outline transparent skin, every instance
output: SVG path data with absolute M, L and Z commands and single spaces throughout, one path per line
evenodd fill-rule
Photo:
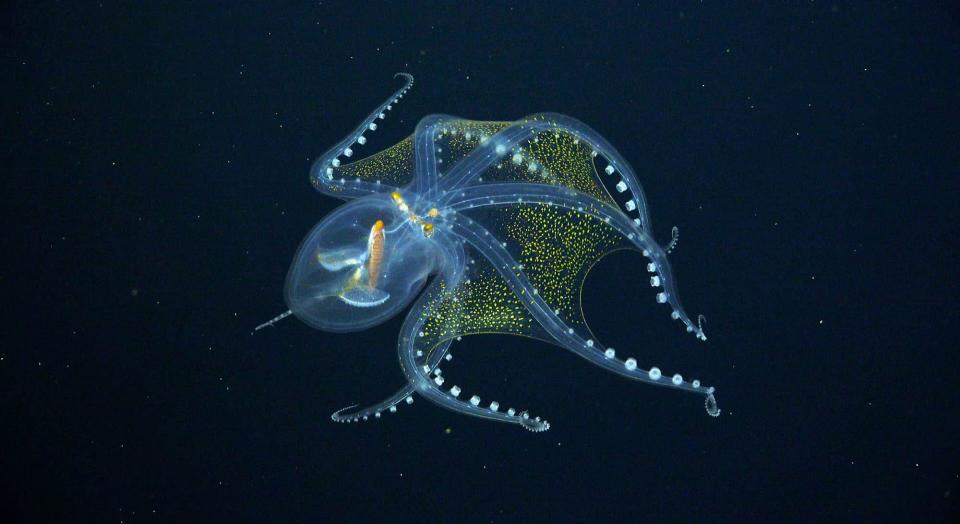
M 314 227 L 301 244 L 288 275 L 285 290 L 285 297 L 288 307 L 299 318 L 316 329 L 335 332 L 346 332 L 362 330 L 391 318 L 412 301 L 422 289 L 428 278 L 444 261 L 437 246 L 401 213 L 387 195 L 372 195 L 351 202 L 337 209 Z M 378 221 L 383 225 L 375 232 Z
M 348 162 L 413 83 L 413 77 L 402 73 L 406 84 L 370 114 L 355 130 L 313 163 L 310 181 L 320 192 L 350 201 L 323 219 L 302 242 L 287 277 L 285 297 L 290 310 L 264 325 L 269 325 L 291 313 L 315 328 L 337 332 L 359 331 L 383 322 L 414 302 L 402 327 L 398 342 L 399 362 L 408 383 L 383 401 L 366 407 L 350 406 L 332 414 L 333 421 L 348 422 L 378 418 L 420 395 L 438 405 L 463 414 L 518 425 L 535 432 L 550 429 L 546 419 L 462 392 L 438 366 L 451 358 L 450 344 L 463 336 L 494 333 L 533 337 L 565 348 L 596 365 L 633 380 L 700 395 L 710 416 L 719 416 L 714 388 L 621 356 L 592 336 L 580 306 L 580 290 L 587 273 L 600 258 L 616 250 L 629 249 L 642 253 L 655 300 L 669 307 L 669 316 L 703 342 L 702 316 L 693 322 L 682 307 L 667 254 L 676 244 L 676 233 L 665 247 L 653 240 L 646 197 L 630 166 L 609 143 L 586 125 L 560 114 L 538 114 L 513 122 L 475 122 L 441 114 L 423 118 L 412 136 L 392 147 L 358 161 Z

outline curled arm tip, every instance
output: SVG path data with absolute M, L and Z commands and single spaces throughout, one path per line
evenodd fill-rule
M 705 401 L 705 408 L 708 415 L 712 417 L 719 417 L 721 411 L 718 405 L 714 394 L 712 392 L 707 395 Z
M 550 429 L 550 425 L 548 421 L 540 419 L 540 417 L 530 418 L 528 413 L 526 411 L 520 414 L 520 424 L 526 429 L 532 432 L 538 433 L 539 432 L 544 432 Z
M 341 413 L 347 410 L 358 407 L 358 404 L 354 404 L 340 409 L 331 414 L 331 420 L 337 422 L 341 422 L 345 421 L 345 418 L 341 417 Z
M 677 226 L 673 226 L 671 230 L 671 240 L 664 249 L 668 254 L 672 252 L 676 247 L 678 242 L 679 236 L 679 230 Z

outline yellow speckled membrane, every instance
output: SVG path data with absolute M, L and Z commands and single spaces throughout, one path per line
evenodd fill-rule
M 627 247 L 623 237 L 608 224 L 579 211 L 541 204 L 511 204 L 469 210 L 465 214 L 484 225 L 496 239 L 507 244 L 506 248 L 517 262 L 517 266 L 509 269 L 525 278 L 564 323 L 579 330 L 588 329 L 581 308 L 581 288 L 588 273 L 595 263 L 610 252 Z M 468 335 L 486 333 L 521 335 L 548 341 L 553 340 L 532 316 L 496 270 L 479 253 L 472 253 L 468 276 L 460 286 L 452 291 L 442 288 L 436 291 L 423 311 L 425 321 L 418 347 L 426 351 L 451 338 Z
M 367 157 L 351 163 L 342 165 L 334 171 L 334 178 L 343 178 L 347 180 L 353 180 L 358 179 L 370 182 L 379 182 L 399 187 L 409 184 L 413 179 L 414 164 L 412 134 L 400 142 L 386 149 Z M 330 188 L 336 190 L 337 186 L 334 185 Z
M 513 150 L 507 152 L 501 161 L 492 166 L 471 184 L 514 182 L 540 183 L 571 188 L 606 202 L 614 202 L 602 185 L 595 169 L 590 147 L 580 142 L 570 133 L 557 129 L 537 132 L 533 138 L 522 142 Z M 412 135 L 393 146 L 370 156 L 336 168 L 333 177 L 349 180 L 358 179 L 403 187 L 413 181 L 413 139 Z M 436 137 L 438 164 L 441 181 L 450 169 L 477 147 L 514 122 L 480 121 L 454 119 L 441 124 Z
M 423 336 L 434 339 L 438 342 L 458 336 L 479 333 L 528 334 L 537 325 L 525 307 L 510 289 L 496 270 L 484 259 L 475 257 L 467 277 L 453 291 L 441 286 L 431 298 L 428 305 L 422 312 L 427 321 L 422 328 Z
M 573 210 L 541 204 L 528 205 L 496 206 L 494 213 L 501 214 L 498 223 L 486 225 L 492 235 L 507 243 L 507 249 L 522 267 L 523 273 L 545 301 L 569 326 L 585 325 L 580 306 L 580 291 L 587 274 L 598 260 L 611 251 L 626 246 L 623 237 L 611 226 L 592 216 Z
M 591 149 L 566 131 L 557 129 L 537 132 L 533 137 L 520 143 L 515 149 L 507 152 L 501 161 L 489 168 L 472 185 L 486 183 L 521 182 L 540 183 L 571 188 L 608 202 L 614 202 L 600 182 L 591 155 Z M 444 165 L 452 166 L 478 146 L 515 122 L 494 122 L 463 120 L 456 120 L 443 125 L 437 143 L 444 143 L 444 149 L 437 157 L 444 159 L 441 168 L 441 181 L 445 170 Z M 531 122 L 535 120 L 525 120 L 521 122 Z

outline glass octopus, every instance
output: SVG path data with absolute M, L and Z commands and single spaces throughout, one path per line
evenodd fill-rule
M 704 396 L 707 414 L 719 416 L 714 388 L 676 374 L 669 376 L 656 367 L 641 368 L 634 358 L 621 359 L 613 347 L 605 347 L 592 336 L 581 311 L 580 290 L 587 273 L 600 258 L 620 248 L 642 252 L 657 302 L 670 306 L 671 316 L 703 342 L 702 315 L 694 323 L 682 308 L 667 255 L 678 239 L 675 227 L 669 244 L 662 247 L 652 238 L 646 197 L 631 167 L 609 143 L 584 123 L 560 114 L 540 113 L 512 122 L 473 121 L 446 115 L 423 117 L 412 136 L 387 149 L 358 161 L 347 162 L 415 83 L 411 74 L 398 73 L 406 82 L 352 132 L 313 163 L 310 182 L 320 192 L 348 201 L 314 226 L 300 246 L 286 278 L 285 297 L 289 310 L 256 328 L 260 329 L 292 314 L 314 328 L 334 332 L 359 331 L 385 321 L 416 300 L 402 326 L 398 342 L 399 360 L 408 384 L 388 398 L 370 407 L 351 406 L 332 413 L 333 421 L 354 422 L 396 412 L 398 405 L 413 403 L 414 393 L 455 412 L 521 426 L 535 433 L 549 429 L 549 422 L 526 412 L 467 395 L 444 374 L 438 365 L 451 359 L 450 343 L 468 335 L 495 333 L 533 337 L 566 348 L 594 364 L 630 379 Z M 596 168 L 600 167 L 613 190 L 608 191 Z

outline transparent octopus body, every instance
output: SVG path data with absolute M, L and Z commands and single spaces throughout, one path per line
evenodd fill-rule
M 551 427 L 546 419 L 466 391 L 443 373 L 440 365 L 451 359 L 450 342 L 464 336 L 496 333 L 536 338 L 570 350 L 591 363 L 630 379 L 701 396 L 708 415 L 719 416 L 714 387 L 642 364 L 595 339 L 583 318 L 579 291 L 588 272 L 599 259 L 615 250 L 632 249 L 643 254 L 653 297 L 687 331 L 706 342 L 700 316 L 693 322 L 681 305 L 667 256 L 677 239 L 676 227 L 669 243 L 663 247 L 652 238 L 647 201 L 631 166 L 605 139 L 583 123 L 562 114 L 540 113 L 512 122 L 474 121 L 446 115 L 424 117 L 410 136 L 392 147 L 353 161 L 367 139 L 414 84 L 413 76 L 400 72 L 405 84 L 371 113 L 354 131 L 316 160 L 311 169 L 311 183 L 319 192 L 347 201 L 312 228 L 297 251 L 286 280 L 284 296 L 290 310 L 259 326 L 258 330 L 292 314 L 314 328 L 335 332 L 359 331 L 381 323 L 413 303 L 398 336 L 399 361 L 407 384 L 382 401 L 370 406 L 350 406 L 332 414 L 333 421 L 352 422 L 378 418 L 421 396 L 444 408 L 467 415 L 517 425 L 538 433 Z

